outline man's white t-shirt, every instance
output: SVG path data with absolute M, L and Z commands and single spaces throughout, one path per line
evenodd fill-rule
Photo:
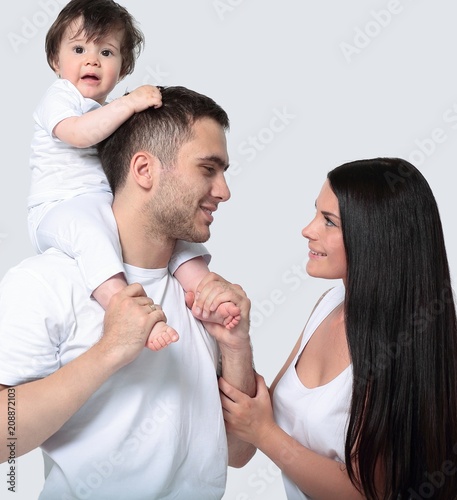
M 74 499 L 119 500 L 173 499 L 188 500 L 221 499 L 225 488 L 227 463 L 227 444 L 216 375 L 219 356 L 217 344 L 186 307 L 182 288 L 166 269 L 146 270 L 126 265 L 128 282 L 141 282 L 149 296 L 162 306 L 168 322 L 180 335 L 179 341 L 158 352 L 153 352 L 145 348 L 137 359 L 114 374 L 62 428 L 42 445 L 45 462 L 46 482 L 39 500 Z M 53 248 L 40 256 L 28 259 L 8 272 L 0 285 L 0 384 L 15 385 L 45 377 L 83 353 L 99 339 L 102 334 L 104 311 L 95 300 L 89 298 L 75 261 Z

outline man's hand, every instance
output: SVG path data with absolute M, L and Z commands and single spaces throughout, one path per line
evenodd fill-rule
M 148 298 L 142 286 L 135 282 L 113 296 L 105 313 L 104 326 L 104 333 L 98 344 L 100 349 L 107 355 L 113 356 L 114 361 L 120 368 L 134 360 L 139 354 L 146 343 L 153 326 L 159 321 L 166 321 L 165 315 L 159 305 L 154 305 L 152 299 Z
M 159 306 L 151 307 L 153 301 L 147 297 L 142 286 L 138 284 L 132 284 L 113 296 L 105 313 L 104 332 L 100 340 L 86 351 L 51 374 L 41 379 L 19 385 L 14 388 L 18 403 L 17 424 L 20 434 L 16 450 L 17 457 L 39 446 L 62 427 L 113 374 L 136 358 L 142 350 L 152 328 L 157 321 L 166 320 Z M 7 441 L 7 426 L 0 426 L 0 462 L 8 459 Z M 6 414 L 8 392 L 0 389 L 0 406 L 1 414 Z
M 191 308 L 194 316 L 200 319 L 210 334 L 218 341 L 220 345 L 231 349 L 244 348 L 249 344 L 249 316 L 251 303 L 241 286 L 229 282 L 215 273 L 210 272 L 202 281 L 197 288 L 195 299 Z M 239 310 L 239 321 L 230 330 L 223 325 L 211 321 L 211 313 L 215 311 L 222 303 L 230 303 Z
M 276 425 L 273 415 L 272 404 L 268 388 L 263 377 L 256 373 L 256 393 L 254 397 L 251 397 L 238 390 L 225 381 L 222 377 L 219 380 L 220 393 L 226 427 L 228 432 L 233 434 L 242 440 L 253 445 L 258 448 L 262 448 L 263 443 L 267 440 L 271 434 L 272 430 Z
M 201 318 L 206 329 L 218 342 L 221 353 L 222 369 L 222 377 L 227 384 L 249 397 L 254 397 L 256 390 L 252 353 L 249 332 L 249 316 L 251 303 L 241 286 L 230 283 L 215 273 L 209 273 L 202 281 L 197 288 L 196 297 L 191 309 L 195 316 Z M 228 432 L 227 436 L 229 453 L 229 465 L 235 467 L 243 467 L 255 453 L 253 445 L 239 439 L 235 434 Z M 239 322 L 230 329 L 223 325 L 205 320 L 204 316 L 211 317 L 210 313 L 218 308 L 222 303 L 231 303 L 239 309 Z

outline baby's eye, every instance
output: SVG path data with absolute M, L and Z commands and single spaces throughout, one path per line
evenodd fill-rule
M 110 50 L 106 49 L 102 51 L 101 54 L 106 57 L 110 56 L 111 54 L 112 56 L 112 52 Z
M 74 52 L 78 54 L 80 54 L 84 53 L 84 48 L 80 46 L 78 46 L 74 48 Z

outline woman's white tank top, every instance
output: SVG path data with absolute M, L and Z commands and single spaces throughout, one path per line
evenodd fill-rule
M 273 405 L 275 420 L 282 429 L 304 446 L 322 455 L 344 463 L 344 449 L 353 383 L 352 364 L 327 384 L 310 389 L 304 386 L 297 374 L 295 369 L 298 359 L 307 343 L 321 322 L 327 317 L 330 312 L 344 300 L 345 289 L 343 285 L 339 285 L 328 292 L 316 308 L 309 320 L 304 332 L 301 345 L 296 356 L 276 386 L 273 396 Z M 301 500 L 309 498 L 283 473 L 283 479 L 288 500 Z

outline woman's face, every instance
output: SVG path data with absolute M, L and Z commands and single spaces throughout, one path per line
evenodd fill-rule
M 338 200 L 336 196 L 333 192 L 327 179 L 322 188 L 316 201 L 316 214 L 314 218 L 302 231 L 302 235 L 309 240 L 309 260 L 307 264 L 306 270 L 309 275 L 315 277 L 329 279 L 346 279 L 347 271 L 346 255 L 343 240 Z

